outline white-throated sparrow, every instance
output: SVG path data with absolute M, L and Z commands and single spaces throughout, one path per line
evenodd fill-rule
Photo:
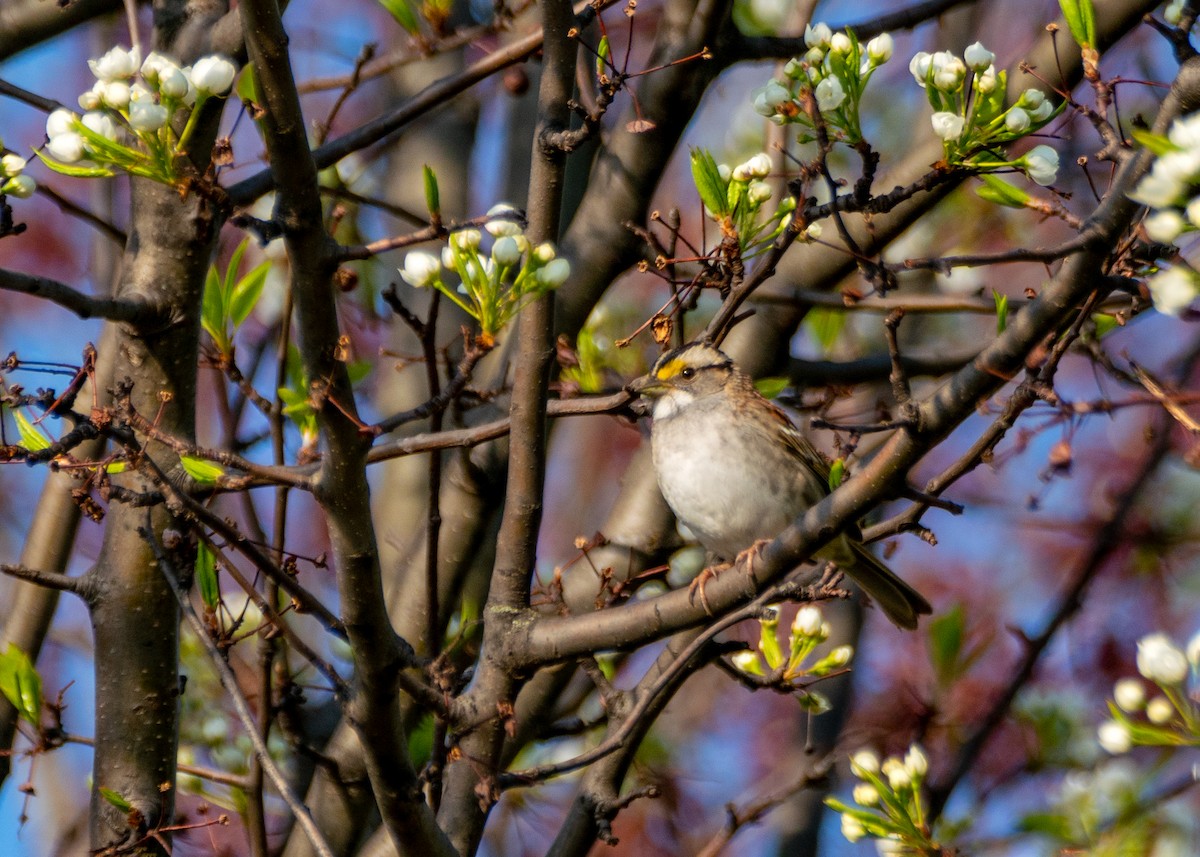
M 761 540 L 776 537 L 798 516 L 829 494 L 829 463 L 780 410 L 757 392 L 752 381 L 726 354 L 707 344 L 694 343 L 662 355 L 649 373 L 633 381 L 626 389 L 653 399 L 652 458 L 661 492 L 677 517 L 691 530 L 706 549 L 723 560 L 731 560 Z M 816 555 L 835 564 L 852 577 L 898 627 L 915 629 L 919 615 L 932 612 L 928 602 L 865 548 L 856 529 L 837 536 Z

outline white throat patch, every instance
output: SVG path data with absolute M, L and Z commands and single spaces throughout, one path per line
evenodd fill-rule
M 664 420 L 673 416 L 685 407 L 693 402 L 695 398 L 693 394 L 684 390 L 674 389 L 656 399 L 652 413 L 654 420 Z

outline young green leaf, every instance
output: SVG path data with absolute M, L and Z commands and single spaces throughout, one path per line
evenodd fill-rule
M 831 462 L 828 480 L 828 486 L 831 491 L 835 490 L 839 487 L 843 480 L 845 475 L 845 460 L 840 457 L 835 459 Z
M 1161 156 L 1179 150 L 1166 136 L 1153 133 L 1145 129 L 1135 127 L 1130 129 L 1130 133 L 1134 141 L 1157 156 Z
M 415 12 L 407 0 L 379 0 L 381 6 L 392 15 L 399 25 L 411 34 L 416 35 L 419 31 L 419 22 Z
M 125 472 L 127 468 L 127 462 L 121 461 L 118 461 L 107 464 L 105 467 L 105 472 L 111 475 Z
M 763 396 L 768 399 L 776 399 L 790 384 L 790 379 L 786 377 L 769 377 L 754 380 L 754 385 L 757 391 Z
M 727 216 L 730 211 L 727 198 L 726 182 L 721 178 L 718 166 L 710 153 L 706 150 L 694 147 L 691 152 L 691 163 L 693 178 L 702 202 L 710 211 L 719 216 Z
M 1102 338 L 1113 330 L 1120 326 L 1115 317 L 1104 313 L 1096 313 L 1092 315 L 1092 320 L 1095 326 L 1095 335 L 1097 339 Z
M 426 205 L 432 219 L 439 220 L 441 215 L 440 208 L 440 193 L 436 173 L 429 165 L 423 165 L 423 174 L 424 190 Z
M 230 320 L 235 328 L 240 327 L 244 322 L 257 303 L 261 293 L 271 266 L 270 261 L 264 261 L 254 268 L 237 282 L 228 298 L 228 312 Z
M 1059 0 L 1059 4 L 1065 20 L 1074 39 L 1082 48 L 1092 48 L 1096 47 L 1095 11 L 1091 0 Z
M 993 289 L 993 294 L 997 319 L 997 334 L 1003 333 L 1007 326 L 1008 310 L 1008 297 Z
M 102 798 L 110 804 L 123 812 L 129 812 L 132 808 L 131 803 L 119 793 L 111 789 L 104 787 L 99 787 L 98 791 Z
M 202 301 L 201 323 L 204 330 L 210 335 L 220 352 L 228 354 L 229 346 L 229 339 L 225 324 L 225 308 L 224 297 L 219 276 L 215 266 L 210 266 L 206 279 Z
M 28 419 L 19 409 L 13 411 L 16 420 L 22 446 L 33 453 L 51 447 L 51 442 Z
M 223 468 L 213 462 L 191 456 L 183 455 L 180 459 L 182 467 L 192 479 L 201 484 L 215 484 L 217 480 L 224 472 Z
M 606 70 L 607 60 L 610 55 L 610 43 L 607 35 L 603 35 L 597 48 L 596 69 L 597 78 L 604 78 L 606 75 Z
M 39 725 L 42 703 L 42 685 L 40 677 L 27 654 L 13 643 L 9 643 L 7 650 L 0 655 L 0 691 L 22 718 L 35 727 Z
M 984 174 L 980 176 L 983 184 L 976 188 L 976 194 L 984 200 L 1012 208 L 1024 208 L 1032 198 L 1029 193 L 991 174 Z
M 808 332 L 816 341 L 825 353 L 829 351 L 836 342 L 845 327 L 847 319 L 847 313 L 824 306 L 812 309 L 805 318 L 804 325 Z
M 946 687 L 958 678 L 961 667 L 960 659 L 965 641 L 965 616 L 961 605 L 955 605 L 952 609 L 934 618 L 929 625 L 929 649 L 934 672 L 940 685 Z
M 203 602 L 207 607 L 215 609 L 220 599 L 220 593 L 214 555 L 207 543 L 202 541 L 198 546 L 195 563 L 195 578 Z

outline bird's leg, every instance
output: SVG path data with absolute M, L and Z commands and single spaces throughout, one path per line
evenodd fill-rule
M 711 609 L 704 590 L 705 585 L 709 579 L 715 577 L 721 572 L 744 563 L 747 570 L 752 572 L 754 563 L 764 547 L 772 541 L 771 539 L 761 539 L 739 553 L 732 562 L 720 562 L 707 567 L 689 584 L 689 601 L 693 604 L 697 593 L 705 612 L 709 615 L 714 615 Z

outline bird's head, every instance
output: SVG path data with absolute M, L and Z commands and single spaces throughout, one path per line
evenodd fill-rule
M 628 391 L 654 400 L 654 415 L 657 420 L 668 417 L 697 400 L 721 392 L 735 372 L 733 361 L 725 354 L 707 343 L 696 342 L 664 354 L 656 362 L 650 372 L 627 385 Z

